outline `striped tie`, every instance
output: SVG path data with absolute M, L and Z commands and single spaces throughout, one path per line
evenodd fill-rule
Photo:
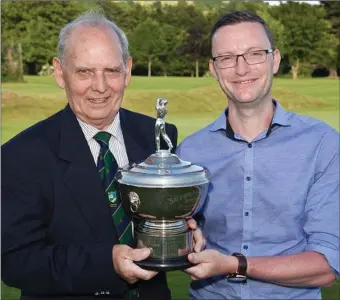
M 131 246 L 133 242 L 132 228 L 132 224 L 130 219 L 125 213 L 123 209 L 121 200 L 118 191 L 117 187 L 117 183 L 114 179 L 115 174 L 118 168 L 118 165 L 113 155 L 109 149 L 109 141 L 111 137 L 111 134 L 106 132 L 98 132 L 93 138 L 98 142 L 100 146 L 100 150 L 97 164 L 97 168 L 100 174 L 100 177 L 102 181 L 106 196 L 107 196 L 111 210 L 113 220 L 116 228 L 117 234 L 119 238 L 120 244 L 126 244 Z

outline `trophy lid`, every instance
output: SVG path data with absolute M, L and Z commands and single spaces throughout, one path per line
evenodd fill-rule
M 143 162 L 139 164 L 128 165 L 121 169 L 116 174 L 116 180 L 121 184 L 136 186 L 140 187 L 159 188 L 188 187 L 209 183 L 209 174 L 207 169 L 182 160 L 176 155 L 171 153 L 167 150 L 160 150 L 151 155 Z
M 202 185 L 209 183 L 209 174 L 207 169 L 182 160 L 176 155 L 171 153 L 173 146 L 171 140 L 166 133 L 165 128 L 165 123 L 164 118 L 167 112 L 167 100 L 163 98 L 158 98 L 156 102 L 157 118 L 155 124 L 155 130 L 156 152 L 148 157 L 145 161 L 139 164 L 128 165 L 117 171 L 115 178 L 119 184 L 141 187 L 156 188 L 188 187 Z M 163 138 L 168 146 L 167 150 L 160 149 L 160 139 Z

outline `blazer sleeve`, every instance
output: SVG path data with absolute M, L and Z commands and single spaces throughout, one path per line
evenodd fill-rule
M 48 176 L 47 174 L 39 175 L 38 155 L 32 157 L 32 153 L 26 153 L 28 156 L 16 155 L 12 148 L 2 148 L 2 175 L 1 192 L 2 199 L 1 219 L 2 231 L 1 240 L 2 244 L 1 251 L 2 261 L 1 272 L 2 280 L 8 285 L 21 289 L 24 295 L 91 295 L 99 291 L 108 291 L 121 297 L 126 287 L 126 283 L 114 271 L 112 260 L 112 250 L 113 244 L 109 242 L 98 242 L 94 240 L 80 244 L 74 243 L 57 243 L 53 240 L 49 240 L 49 224 L 53 210 L 46 198 L 46 187 L 53 194 L 53 183 L 43 178 Z M 43 158 L 39 163 L 44 164 Z

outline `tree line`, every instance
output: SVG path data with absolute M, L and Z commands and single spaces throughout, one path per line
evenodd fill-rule
M 276 47 L 280 49 L 282 56 L 282 62 L 279 74 L 283 76 L 292 76 L 295 80 L 300 76 L 310 76 L 319 72 L 335 78 L 340 66 L 340 1 L 321 1 L 319 6 L 296 2 L 282 3 L 275 7 L 263 2 L 239 1 L 212 1 L 196 0 L 194 6 L 183 0 L 179 0 L 177 5 L 168 5 L 160 1 L 147 5 L 131 1 L 115 2 L 117 1 L 88 1 L 7 1 L 1 3 L 2 46 L 1 50 L 2 80 L 21 80 L 24 74 L 37 75 L 43 68 L 48 71 L 53 58 L 57 53 L 56 48 L 59 31 L 67 23 L 83 12 L 94 7 L 101 9 L 107 17 L 115 21 L 127 34 L 130 44 L 130 51 L 134 61 L 133 74 L 153 76 L 205 76 L 208 72 L 208 60 L 210 56 L 209 35 L 211 28 L 218 18 L 228 12 L 235 10 L 251 10 L 260 15 L 273 31 Z

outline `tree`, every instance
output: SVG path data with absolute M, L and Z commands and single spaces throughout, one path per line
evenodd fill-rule
M 150 18 L 158 22 L 162 28 L 164 35 L 165 46 L 160 57 L 161 61 L 161 68 L 167 73 L 165 74 L 180 75 L 180 76 L 193 74 L 195 71 L 194 63 L 196 60 L 195 56 L 191 55 L 190 49 L 187 41 L 193 33 L 193 28 L 203 26 L 207 21 L 202 11 L 193 5 L 189 5 L 184 1 L 179 2 L 178 5 L 162 5 L 159 0 L 153 6 L 153 8 L 150 12 Z M 198 56 L 197 65 L 197 70 L 199 61 L 203 59 L 203 56 Z M 196 20 L 204 20 L 201 22 Z
M 174 62 L 178 60 L 176 50 L 181 43 L 184 37 L 185 32 L 179 28 L 168 24 L 162 24 L 161 29 L 163 33 L 163 46 L 160 56 L 159 54 L 160 64 L 163 71 L 163 75 L 166 76 L 168 75 L 168 69 L 174 69 Z
M 198 24 L 191 27 L 187 30 L 187 34 L 185 39 L 183 43 L 178 47 L 178 53 L 183 54 L 189 59 L 194 60 L 195 64 L 195 76 L 199 78 L 199 62 L 202 57 L 207 56 L 209 51 L 208 46 L 208 33 L 206 29 L 202 26 L 198 26 Z
M 280 49 L 283 59 L 281 71 L 291 70 L 294 78 L 302 74 L 305 67 L 328 67 L 331 76 L 336 75 L 336 68 L 339 68 L 340 52 L 339 40 L 340 34 L 340 2 L 324 1 L 319 5 L 291 2 L 274 7 L 262 2 L 232 0 L 227 2 L 219 0 L 213 1 L 197 0 L 193 6 L 182 0 L 176 5 L 168 5 L 159 1 L 151 5 L 141 5 L 131 0 L 119 2 L 108 0 L 99 0 L 95 2 L 81 1 L 40 1 L 7 1 L 2 3 L 1 19 L 2 31 L 2 42 L 1 59 L 3 76 L 22 78 L 22 69 L 29 74 L 37 74 L 41 67 L 50 63 L 53 56 L 57 55 L 56 46 L 60 29 L 67 23 L 89 8 L 99 7 L 105 15 L 123 29 L 129 38 L 131 54 L 133 55 L 135 72 L 154 74 L 185 76 L 198 76 L 207 70 L 207 64 L 210 54 L 209 36 L 212 26 L 219 17 L 234 10 L 250 10 L 261 16 L 267 23 L 273 33 L 276 47 Z
M 333 33 L 339 37 L 340 37 L 340 2 L 338 1 L 320 1 L 326 12 L 326 18 L 331 22 L 332 26 L 332 33 Z
M 1 54 L 1 64 L 2 66 L 1 71 L 2 81 L 23 81 L 23 75 L 22 54 L 22 50 L 21 43 L 16 44 L 12 44 L 2 45 Z
M 301 68 L 302 64 L 310 63 L 314 58 L 320 55 L 320 48 L 318 46 L 325 36 L 325 32 L 329 32 L 328 23 L 324 20 L 325 12 L 321 7 L 316 5 L 310 5 L 305 3 L 289 2 L 288 3 L 279 5 L 279 6 L 272 8 L 273 16 L 280 20 L 284 26 L 285 38 L 287 42 L 286 53 L 288 56 L 291 67 L 293 79 L 297 79 Z
M 273 38 L 275 43 L 275 47 L 280 50 L 282 56 L 283 55 L 284 55 L 288 47 L 287 42 L 285 28 L 281 21 L 275 18 L 270 14 L 270 10 L 268 6 L 266 5 L 259 5 L 255 12 L 262 17 L 267 24 L 271 31 L 273 35 Z
M 12 1 L 3 3 L 2 4 L 1 16 L 2 34 L 3 32 L 2 41 L 5 45 L 22 45 L 22 57 L 26 71 L 30 74 L 37 74 L 41 66 L 51 61 L 56 52 L 57 41 L 60 29 L 69 22 L 75 18 L 83 11 L 89 7 L 89 3 L 66 1 L 21 1 L 17 2 Z
M 147 61 L 148 67 L 148 77 L 151 77 L 152 69 L 152 64 L 153 60 L 158 59 L 163 52 L 165 47 L 164 34 L 161 28 L 159 23 L 155 21 L 150 19 L 146 19 L 137 26 L 131 35 L 130 43 L 133 55 L 137 60 Z
M 139 24 L 149 17 L 149 12 L 147 7 L 131 1 L 126 2 L 126 1 L 117 3 L 113 1 L 109 0 L 97 0 L 96 5 L 101 8 L 103 12 L 109 19 L 113 21 L 128 35 L 132 33 Z
M 199 63 L 202 58 L 208 59 L 209 51 L 209 35 L 210 27 L 202 11 L 192 6 L 184 5 L 181 13 L 180 18 L 185 19 L 187 24 L 187 26 L 183 29 L 186 30 L 186 34 L 182 44 L 178 47 L 177 51 L 179 55 L 185 55 L 188 60 L 194 61 L 195 65 L 195 76 L 199 78 Z
M 314 56 L 311 59 L 311 63 L 320 68 L 327 68 L 329 72 L 329 78 L 337 78 L 337 67 L 339 55 L 339 47 L 340 43 L 338 38 L 333 34 L 329 32 L 324 32 L 324 35 L 316 45 L 315 52 Z M 330 23 L 328 27 L 331 27 Z
M 22 68 L 23 60 L 22 55 L 20 55 L 19 49 L 22 49 L 22 40 L 25 35 L 26 28 L 28 20 L 28 16 L 25 12 L 25 9 L 19 9 L 18 3 L 4 2 L 6 3 L 2 3 L 1 16 L 2 38 L 1 57 L 2 68 L 1 73 L 4 81 L 23 81 L 23 72 Z M 27 6 L 31 3 L 26 3 L 22 6 Z
M 337 69 L 340 69 L 340 46 L 339 42 L 340 36 L 340 1 L 321 1 L 321 5 L 322 4 L 326 12 L 326 18 L 330 23 L 332 28 L 331 31 L 331 35 L 327 38 L 325 36 L 325 42 L 327 42 L 328 46 L 324 45 L 325 50 L 329 50 L 330 53 L 327 55 L 331 58 L 328 62 L 327 66 L 329 70 L 329 77 L 337 77 Z

